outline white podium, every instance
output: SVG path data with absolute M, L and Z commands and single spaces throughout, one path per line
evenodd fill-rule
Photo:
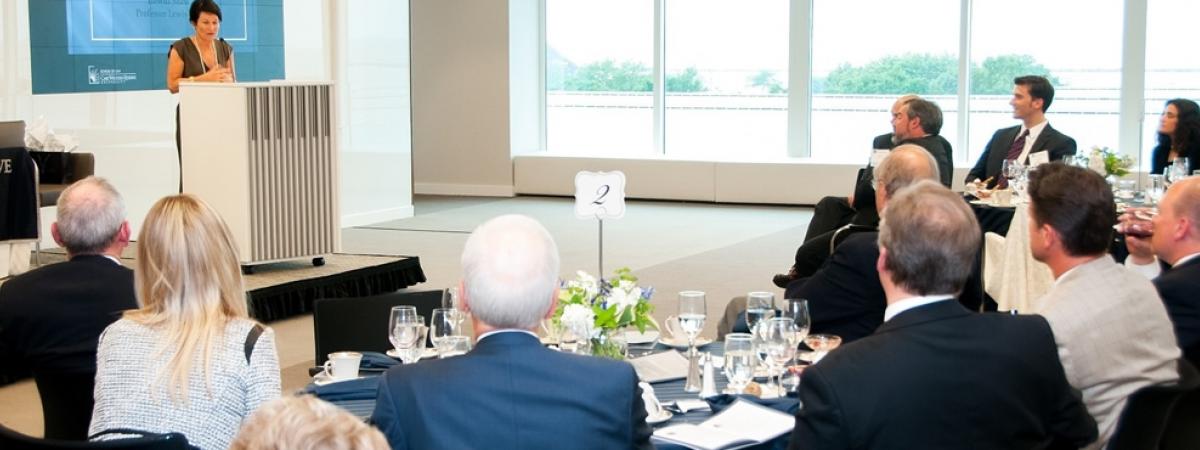
M 255 264 L 311 257 L 314 265 L 324 265 L 323 256 L 340 250 L 339 178 L 334 91 L 331 82 L 273 82 L 256 83 L 180 83 L 180 105 L 183 191 L 200 197 L 221 213 L 236 241 L 243 270 L 249 274 Z

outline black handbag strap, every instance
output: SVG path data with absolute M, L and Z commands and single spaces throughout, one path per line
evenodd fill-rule
M 263 326 L 259 324 L 255 324 L 248 334 L 245 341 L 244 348 L 244 352 L 247 363 L 249 364 L 251 359 L 252 353 L 258 339 L 265 330 Z

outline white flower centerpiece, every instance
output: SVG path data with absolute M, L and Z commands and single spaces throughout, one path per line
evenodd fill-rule
M 628 267 L 615 270 L 613 279 L 598 279 L 585 272 L 578 270 L 576 279 L 564 282 L 559 292 L 558 305 L 553 320 L 582 340 L 590 341 L 591 354 L 618 359 L 624 358 L 619 344 L 611 338 L 616 333 L 624 333 L 627 328 L 635 327 L 640 333 L 648 329 L 658 329 L 658 325 L 651 315 L 653 308 L 649 301 L 654 292 L 652 286 L 644 289 L 637 285 L 637 279 Z

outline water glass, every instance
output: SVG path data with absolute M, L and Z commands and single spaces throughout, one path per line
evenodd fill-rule
M 1166 185 L 1163 175 L 1151 174 L 1149 177 L 1149 184 L 1146 191 L 1146 198 L 1148 203 L 1157 205 L 1165 193 Z
M 466 336 L 457 335 L 443 337 L 442 344 L 438 346 L 438 353 L 439 359 L 442 359 L 465 354 L 470 351 L 471 347 L 470 339 Z
M 724 347 L 724 359 L 723 370 L 728 380 L 727 393 L 734 394 L 741 394 L 752 379 L 759 358 L 753 348 L 752 335 L 745 333 L 730 333 L 725 336 Z
M 707 311 L 705 301 L 705 293 L 701 291 L 683 291 L 678 294 L 679 301 L 678 312 L 678 318 L 680 327 L 687 336 L 689 341 L 689 348 L 694 351 L 695 340 L 703 328 L 705 321 Z
M 794 324 L 791 318 L 781 317 L 769 319 L 764 326 L 766 330 L 764 340 L 767 356 L 767 362 L 771 371 L 776 377 L 774 387 L 779 394 L 783 396 L 782 379 L 783 370 L 796 354 Z
M 415 307 L 407 305 L 393 306 L 390 311 L 389 324 L 389 340 L 393 346 L 398 352 L 406 348 L 413 346 L 420 332 L 419 328 L 423 326 L 425 320 L 417 315 Z
M 759 324 L 775 315 L 774 304 L 774 294 L 767 292 L 751 292 L 747 294 L 746 320 L 748 328 L 752 334 L 758 330 Z
M 447 338 L 458 335 L 455 328 L 453 310 L 446 308 L 438 308 L 433 310 L 429 328 L 429 340 L 441 353 L 446 343 Z
M 418 325 L 416 333 L 417 337 L 411 346 L 397 350 L 399 357 L 404 364 L 410 364 L 418 362 L 424 354 L 426 341 L 426 334 L 429 328 L 423 325 Z M 423 316 L 419 319 L 423 322 Z

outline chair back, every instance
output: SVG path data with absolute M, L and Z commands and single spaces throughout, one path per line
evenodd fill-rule
M 1108 444 L 1108 450 L 1145 449 L 1158 449 L 1165 439 L 1167 427 L 1172 420 L 1177 405 L 1184 396 L 1196 392 L 1200 384 L 1200 377 L 1194 367 L 1184 359 L 1178 361 L 1180 376 L 1180 381 L 1170 384 L 1146 386 L 1133 393 L 1129 398 L 1118 420 L 1116 429 Z M 1195 426 L 1195 417 L 1190 425 Z
M 415 306 L 419 315 L 423 316 L 427 323 L 431 318 L 433 309 L 442 307 L 445 290 L 433 290 L 431 291 L 401 291 L 369 297 L 317 299 L 314 303 L 313 321 L 314 325 L 315 355 L 314 359 L 317 366 L 323 365 L 329 353 L 341 351 L 366 351 L 383 352 L 391 348 L 387 328 L 391 307 L 401 305 Z
M 93 409 L 94 373 L 39 373 L 33 374 L 41 401 L 43 414 L 44 435 L 47 439 L 66 440 L 86 440 Z
M 1176 404 L 1163 435 L 1160 447 L 1164 450 L 1194 450 L 1200 442 L 1200 372 L 1189 360 L 1187 365 L 1181 364 L 1181 384 L 1191 383 L 1192 389 L 1182 395 Z
M 42 439 L 24 435 L 0 425 L 0 448 L 7 450 L 43 450 L 66 449 L 99 449 L 122 450 L 191 450 L 195 448 L 190 446 L 185 436 L 179 433 L 160 434 L 132 432 L 137 434 L 132 437 L 101 441 Z

